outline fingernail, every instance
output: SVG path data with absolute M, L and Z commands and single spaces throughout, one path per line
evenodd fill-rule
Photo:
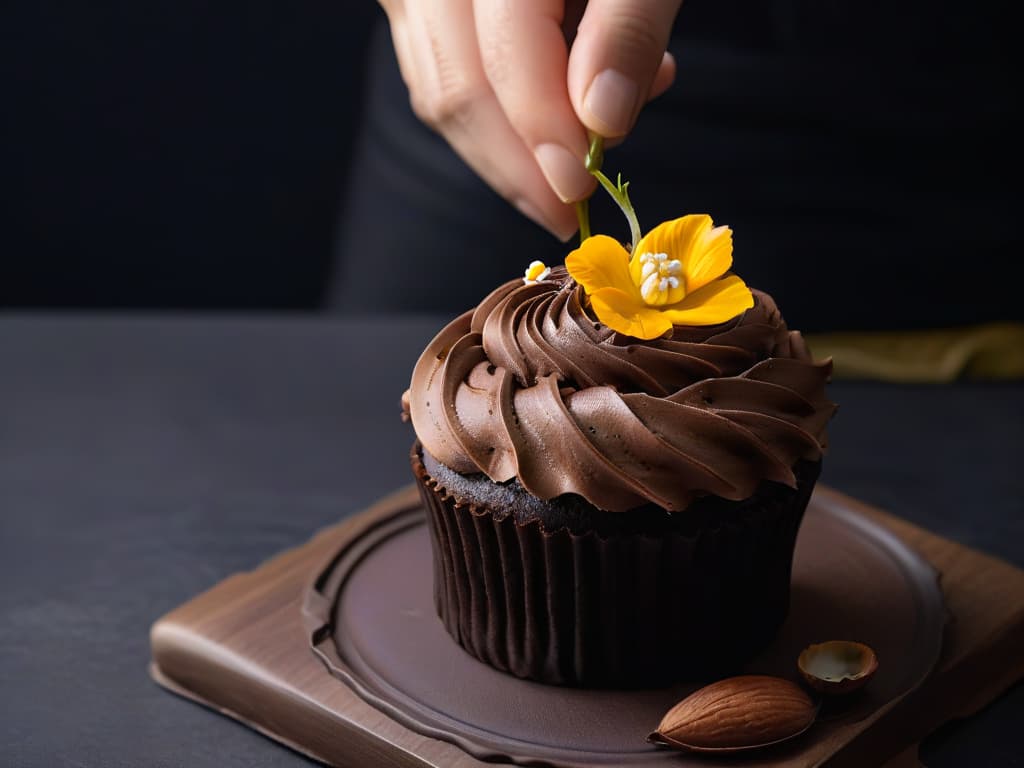
M 630 130 L 637 105 L 639 89 L 635 81 L 615 69 L 606 69 L 595 76 L 584 97 L 583 108 L 587 114 L 583 122 L 606 137 L 624 135 Z
M 576 232 L 576 228 L 567 229 L 553 226 L 546 219 L 530 202 L 524 199 L 516 199 L 514 204 L 520 212 L 539 225 L 551 232 L 563 242 L 567 242 Z
M 548 182 L 557 195 L 565 202 L 573 202 L 583 199 L 590 192 L 593 182 L 582 161 L 564 147 L 552 142 L 538 145 L 534 151 L 535 157 Z

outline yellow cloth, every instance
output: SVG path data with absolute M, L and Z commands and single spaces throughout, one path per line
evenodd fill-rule
M 840 333 L 808 335 L 807 340 L 816 358 L 833 356 L 836 378 L 872 379 L 905 382 L 946 382 L 958 379 L 1011 379 L 1024 378 L 1024 323 L 995 323 L 962 328 L 913 331 L 893 331 L 869 333 Z

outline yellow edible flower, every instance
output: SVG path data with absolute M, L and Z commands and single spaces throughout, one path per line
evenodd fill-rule
M 666 333 L 674 325 L 713 325 L 727 321 L 753 306 L 753 297 L 748 287 L 738 276 L 725 274 L 732 266 L 732 232 L 727 226 L 714 227 L 711 217 L 705 214 L 693 214 L 660 224 L 639 240 L 631 255 L 617 240 L 604 235 L 590 236 L 565 259 L 568 272 L 585 289 L 594 312 L 600 321 L 617 332 L 640 339 L 654 339 Z

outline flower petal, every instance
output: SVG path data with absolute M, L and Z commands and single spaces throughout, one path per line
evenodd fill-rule
M 739 276 L 732 275 L 713 281 L 701 289 L 688 295 L 678 304 L 663 309 L 662 313 L 673 325 L 713 325 L 727 321 L 753 306 L 754 302 L 750 290 Z
M 591 306 L 598 319 L 604 324 L 618 332 L 639 339 L 649 340 L 661 336 L 671 328 L 672 322 L 665 312 L 658 308 L 647 306 L 635 291 L 624 291 L 614 287 L 605 287 L 590 295 Z
M 624 291 L 634 289 L 629 273 L 629 254 L 619 242 L 607 235 L 595 235 L 588 238 L 565 258 L 565 265 L 569 273 L 585 290 L 588 296 L 603 288 L 614 287 Z
M 647 252 L 656 253 L 667 253 L 671 259 L 678 259 L 682 264 L 686 294 L 694 292 L 725 273 L 732 266 L 732 234 L 730 228 L 725 226 L 714 227 L 711 217 L 705 214 L 691 214 L 659 225 L 642 238 L 634 253 L 640 255 Z M 640 266 L 631 262 L 630 269 L 634 280 L 640 275 Z

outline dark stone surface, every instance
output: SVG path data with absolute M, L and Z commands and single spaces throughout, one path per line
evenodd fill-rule
M 442 317 L 337 321 L 282 315 L 254 319 L 70 315 L 6 316 L 0 323 L 0 763 L 13 766 L 287 766 L 308 762 L 237 724 L 159 690 L 147 677 L 148 627 L 158 616 L 237 570 L 246 570 L 411 479 L 407 459 L 412 430 L 400 421 L 399 401 L 417 354 L 441 324 Z M 1020 442 L 1024 429 L 1024 384 L 925 386 L 837 383 L 831 391 L 839 405 L 822 481 L 944 535 L 1024 566 L 1024 486 Z M 943 729 L 923 750 L 929 767 L 1024 765 L 1024 687 L 1018 686 L 979 716 Z

